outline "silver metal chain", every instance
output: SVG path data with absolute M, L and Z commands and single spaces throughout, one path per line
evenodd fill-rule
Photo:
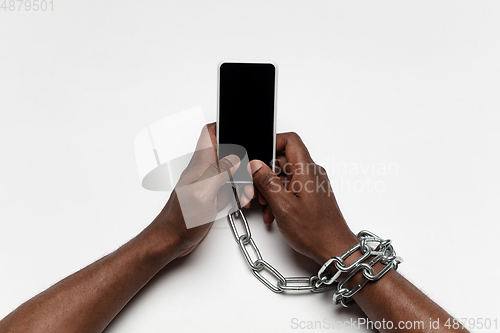
M 264 260 L 252 236 L 248 222 L 242 210 L 238 209 L 228 215 L 228 221 L 234 237 L 255 277 L 271 290 L 276 293 L 295 291 L 301 291 L 322 292 L 328 290 L 337 289 L 332 297 L 335 304 L 341 304 L 346 307 L 354 302 L 352 296 L 362 288 L 367 282 L 379 279 L 392 268 L 396 270 L 403 259 L 396 255 L 390 240 L 385 240 L 366 230 L 361 231 L 357 236 L 360 240 L 358 244 L 339 257 L 335 256 L 322 265 L 317 274 L 310 277 L 285 277 L 273 266 Z M 361 270 L 364 278 L 357 286 L 350 290 L 344 286 L 356 273 Z M 363 255 L 353 263 L 346 267 L 345 259 L 359 250 Z M 378 262 L 386 265 L 379 273 L 375 274 L 372 267 Z M 268 270 L 277 280 L 273 283 L 261 273 Z M 240 234 L 236 226 L 236 219 L 240 220 L 245 231 Z M 327 270 L 333 263 L 337 271 L 333 276 Z M 371 256 L 375 256 L 368 264 L 364 262 Z M 347 273 L 342 280 L 337 281 L 342 273 Z M 374 243 L 378 244 L 374 249 L 367 243 Z M 247 249 L 251 247 L 251 252 Z

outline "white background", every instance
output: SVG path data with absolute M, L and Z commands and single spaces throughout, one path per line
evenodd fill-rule
M 133 138 L 143 127 L 175 112 L 201 105 L 208 122 L 216 119 L 217 64 L 224 59 L 271 60 L 279 65 L 277 130 L 299 132 L 315 160 L 328 168 L 342 211 L 354 232 L 365 228 L 391 240 L 405 261 L 399 271 L 456 317 L 495 318 L 499 314 L 496 258 L 500 199 L 499 119 L 500 101 L 500 3 L 495 1 L 192 1 L 54 1 L 54 12 L 0 12 L 0 318 L 40 291 L 120 246 L 139 232 L 157 215 L 170 194 L 141 189 L 134 161 Z M 342 320 L 363 316 L 356 308 L 345 310 L 331 304 L 331 294 L 275 295 L 252 276 L 224 221 L 219 221 L 201 246 L 187 258 L 172 263 L 141 292 L 110 325 L 106 332 L 291 331 L 292 317 L 302 321 Z M 263 226 L 258 206 L 248 213 L 256 240 L 265 258 L 286 275 L 313 274 L 318 266 L 298 256 L 286 245 L 275 228 L 268 230 Z M 384 174 L 369 168 L 397 165 Z M 339 170 L 339 166 L 363 167 L 365 171 Z M 377 182 L 378 190 L 368 187 Z

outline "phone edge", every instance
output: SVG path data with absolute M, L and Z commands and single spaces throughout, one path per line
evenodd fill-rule
M 216 123 L 216 129 L 217 145 L 216 149 L 217 153 L 217 160 L 219 157 L 219 126 L 220 108 L 219 110 L 220 102 L 220 68 L 222 64 L 227 63 L 247 63 L 268 64 L 272 64 L 275 69 L 275 76 L 274 99 L 274 104 L 273 127 L 273 150 L 272 157 L 273 157 L 271 165 L 272 171 L 275 172 L 277 167 L 275 166 L 276 160 L 276 130 L 277 116 L 277 112 L 278 76 L 278 67 L 276 63 L 272 61 L 262 61 L 240 60 L 223 60 L 218 63 L 217 70 L 217 103 L 216 108 L 217 112 Z

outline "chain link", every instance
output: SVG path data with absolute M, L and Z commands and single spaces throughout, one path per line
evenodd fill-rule
M 334 303 L 348 306 L 354 302 L 352 296 L 362 288 L 366 283 L 379 279 L 392 268 L 397 269 L 402 259 L 396 255 L 390 240 L 385 240 L 366 230 L 361 231 L 357 236 L 361 242 L 340 256 L 334 256 L 322 265 L 316 276 L 306 277 L 285 277 L 273 266 L 264 260 L 252 236 L 248 222 L 242 210 L 238 209 L 228 215 L 228 221 L 234 237 L 254 275 L 267 287 L 272 291 L 276 293 L 300 291 L 322 292 L 328 290 L 337 289 L 333 296 Z M 361 270 L 364 278 L 357 286 L 350 290 L 344 287 L 345 283 Z M 358 250 L 362 253 L 361 257 L 347 267 L 344 260 Z M 372 267 L 376 262 L 380 262 L 386 266 L 379 273 L 375 274 Z M 245 230 L 244 234 L 239 234 L 235 221 L 238 217 Z M 261 273 L 266 270 L 276 279 L 273 283 Z M 332 276 L 327 269 L 333 264 L 338 271 Z M 247 247 L 249 246 L 257 259 L 253 260 Z M 370 247 L 367 243 L 378 243 L 375 248 Z M 375 256 L 368 264 L 364 262 L 371 256 Z M 337 281 L 343 272 L 345 276 L 341 281 Z
M 334 288 L 333 284 L 338 275 L 333 279 L 326 271 L 328 265 L 322 265 L 320 276 L 304 277 L 285 277 L 273 266 L 264 260 L 254 240 L 253 240 L 248 222 L 244 214 L 240 209 L 228 215 L 228 221 L 233 235 L 254 275 L 267 287 L 275 293 L 281 293 L 285 291 L 305 291 L 320 292 Z M 262 274 L 263 269 L 267 271 L 277 280 L 273 283 Z M 245 233 L 240 234 L 236 225 L 236 219 L 239 219 L 245 230 Z M 252 248 L 254 254 L 255 260 L 251 256 L 248 247 Z
M 248 244 L 251 238 L 251 232 L 246 217 L 242 211 L 238 210 L 234 212 L 229 214 L 228 217 L 229 224 L 233 233 L 236 242 L 239 243 L 241 237 L 244 237 L 243 242 L 244 246 Z M 236 227 L 234 217 L 239 217 L 245 229 L 246 233 L 241 235 L 240 236 Z
M 397 257 L 390 240 L 385 240 L 366 230 L 362 230 L 357 236 L 360 241 L 360 249 L 364 256 L 369 255 L 376 256 L 368 264 L 364 263 L 359 263 L 356 265 L 350 265 L 349 267 L 354 266 L 344 278 L 337 284 L 337 290 L 333 296 L 333 302 L 336 304 L 341 304 L 346 307 L 354 303 L 353 296 L 355 294 L 365 285 L 370 281 L 378 280 L 392 268 L 397 271 L 398 265 L 404 260 L 398 256 Z M 359 284 L 350 290 L 348 288 L 344 288 L 345 283 L 348 281 L 361 269 L 364 278 Z M 386 266 L 378 273 L 374 275 L 373 266 L 378 262 L 380 262 Z M 378 246 L 374 250 L 366 243 L 378 243 Z

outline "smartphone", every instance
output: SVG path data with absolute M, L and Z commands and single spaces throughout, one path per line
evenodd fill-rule
M 274 170 L 276 138 L 275 128 L 276 122 L 276 105 L 277 67 L 272 62 L 257 62 L 227 61 L 219 64 L 218 77 L 218 108 L 217 131 L 217 146 L 219 159 L 231 154 L 237 155 L 243 160 L 246 151 L 249 160 L 258 159 L 268 164 L 270 168 Z M 233 180 L 237 182 L 251 181 L 245 166 L 241 166 L 233 176 Z M 245 148 L 244 150 L 238 149 L 237 146 Z

